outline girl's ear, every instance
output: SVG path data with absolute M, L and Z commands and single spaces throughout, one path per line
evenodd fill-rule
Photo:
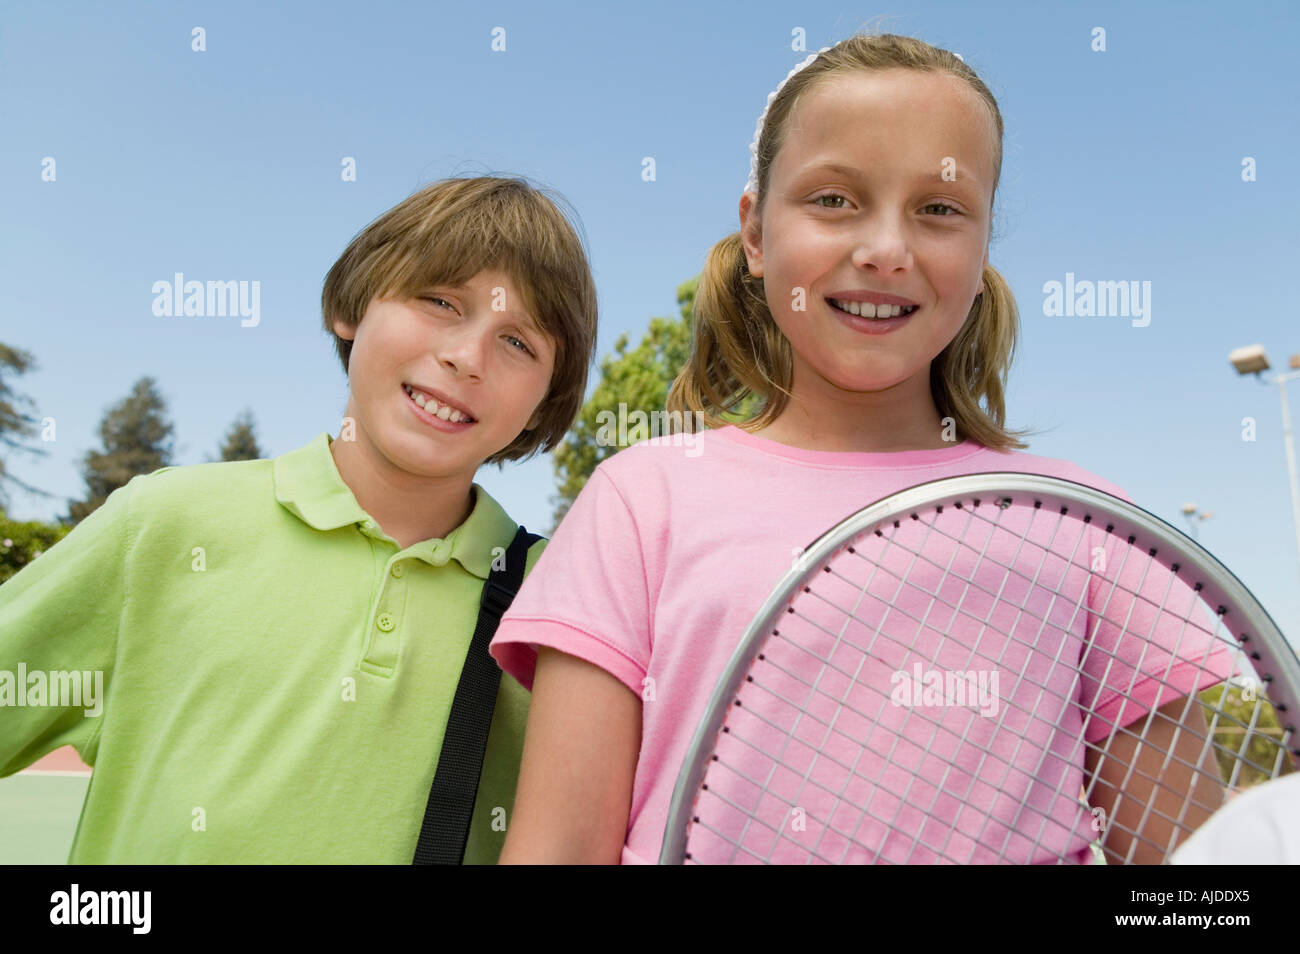
M 757 195 L 751 192 L 744 192 L 741 198 L 739 207 L 741 227 L 740 234 L 751 276 L 755 278 L 761 278 L 763 274 L 763 267 L 760 216 L 756 213 Z

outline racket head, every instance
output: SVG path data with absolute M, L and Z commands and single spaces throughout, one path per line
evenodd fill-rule
M 1215 802 L 1213 772 L 1221 775 L 1229 791 L 1295 770 L 1294 714 L 1300 710 L 1300 663 L 1272 619 L 1240 580 L 1199 544 L 1140 507 L 1076 482 L 1031 474 L 994 472 L 947 478 L 900 491 L 846 518 L 808 547 L 756 615 L 716 685 L 674 788 L 660 862 L 1079 861 L 1109 854 L 1112 862 L 1150 855 L 1154 831 L 1173 849 Z M 1100 775 L 1126 757 L 1125 744 L 1171 751 L 1139 820 Z M 1166 803 L 1171 778 L 1188 769 L 1200 801 L 1176 817 Z M 981 725 L 958 704 L 983 697 L 1001 706 L 997 726 Z M 888 598 L 905 590 L 930 604 L 925 616 L 895 610 Z M 1158 744 L 1168 719 L 1153 709 L 1179 699 L 1184 722 Z M 1154 691 L 1142 673 L 1160 658 L 1167 663 L 1151 698 L 1139 705 L 1138 689 Z M 990 621 L 1014 605 L 1015 626 L 999 633 Z M 1137 790 L 1149 777 L 1144 763 L 1124 777 Z M 1091 711 L 1114 681 L 1129 687 Z M 1062 825 L 1062 798 L 1077 803 L 1072 818 Z M 1006 799 L 1020 799 L 1014 825 L 1007 818 Z M 949 789 L 970 795 L 980 785 L 981 795 L 953 803 Z M 1199 757 L 1185 755 L 1201 724 Z M 1068 688 L 1044 675 L 1067 670 Z M 1207 694 L 1203 681 L 1235 681 Z M 918 702 L 898 698 L 909 681 Z M 1072 795 L 1071 771 L 1086 783 Z M 927 806 L 932 814 L 919 818 L 913 803 Z M 964 656 L 984 665 L 952 665 Z M 918 700 L 934 689 L 934 707 Z M 1016 742 L 1012 758 L 997 747 Z

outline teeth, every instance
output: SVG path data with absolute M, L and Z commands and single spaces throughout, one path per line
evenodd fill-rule
M 905 312 L 909 313 L 915 310 L 915 306 L 908 306 L 905 310 L 902 306 L 890 305 L 877 305 L 867 302 L 830 300 L 834 306 L 857 316 L 871 318 L 889 318 L 896 317 Z
M 441 404 L 435 399 L 404 385 L 404 389 L 414 402 L 431 414 L 443 420 L 454 422 L 463 422 L 471 420 L 467 415 L 446 405 Z

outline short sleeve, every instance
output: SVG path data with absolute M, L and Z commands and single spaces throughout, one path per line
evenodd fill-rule
M 8 696 L 0 723 L 0 777 L 15 773 L 61 745 L 74 745 L 84 761 L 92 765 L 113 672 L 126 585 L 130 501 L 143 477 L 137 477 L 116 492 L 57 543 L 0 587 L 0 695 Z
M 1097 528 L 1091 528 L 1091 577 L 1088 588 L 1088 636 L 1082 654 L 1080 701 L 1085 713 L 1092 712 L 1085 729 L 1085 740 L 1092 742 L 1112 734 L 1114 730 L 1146 716 L 1153 709 L 1224 681 L 1234 673 L 1235 650 L 1222 636 L 1217 619 L 1188 583 L 1147 552 Z
M 570 654 L 608 671 L 639 695 L 650 662 L 651 618 L 646 556 L 642 544 L 642 527 L 612 479 L 599 467 L 576 498 L 501 622 L 489 650 L 502 669 L 531 691 L 538 647 L 543 646 Z

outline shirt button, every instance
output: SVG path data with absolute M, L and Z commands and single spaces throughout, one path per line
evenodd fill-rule
M 392 615 L 388 613 L 383 613 L 378 616 L 377 622 L 378 628 L 384 632 L 389 632 L 393 630 L 394 626 L 394 620 Z
M 404 570 L 402 565 L 400 563 L 396 563 L 391 568 L 391 573 L 393 577 L 400 578 L 403 574 Z

